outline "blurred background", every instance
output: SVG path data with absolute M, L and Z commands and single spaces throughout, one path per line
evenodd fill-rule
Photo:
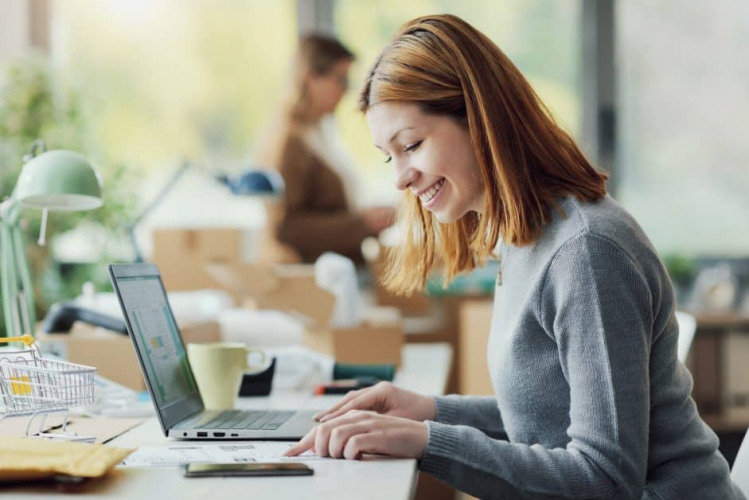
M 610 192 L 642 225 L 668 266 L 682 307 L 696 312 L 701 328 L 692 353 L 709 352 L 709 357 L 690 361 L 701 408 L 711 411 L 749 404 L 749 373 L 733 373 L 731 390 L 701 375 L 743 351 L 731 370 L 746 364 L 749 299 L 749 131 L 749 0 L 471 0 L 23 0 L 0 0 L 0 199 L 9 196 L 32 141 L 42 136 L 50 148 L 76 149 L 92 159 L 104 176 L 105 207 L 93 213 L 52 218 L 49 247 L 28 246 L 41 315 L 51 303 L 78 295 L 83 282 L 90 281 L 102 289 L 109 289 L 104 263 L 135 258 L 127 230 L 167 184 L 173 188 L 137 225 L 136 234 L 145 254 L 149 256 L 153 227 L 262 227 L 266 219 L 261 201 L 235 197 L 205 177 L 235 173 L 254 165 L 286 82 L 299 35 L 315 31 L 337 35 L 356 55 L 349 92 L 336 113 L 343 139 L 368 187 L 360 204 L 395 204 L 394 176 L 372 144 L 363 118 L 356 110 L 357 88 L 374 57 L 403 22 L 422 14 L 451 13 L 461 16 L 492 38 L 520 68 L 556 117 L 597 164 L 611 173 Z M 712 423 L 719 430 L 746 429 L 747 415 Z M 34 214 L 24 214 L 29 241 L 39 222 Z M 175 181 L 175 173 L 186 160 L 195 166 Z
M 357 54 L 351 88 L 337 114 L 343 137 L 368 185 L 363 203 L 395 202 L 392 174 L 371 144 L 363 118 L 356 112 L 356 87 L 373 58 L 401 23 L 418 15 L 441 12 L 457 13 L 486 33 L 517 63 L 553 112 L 596 162 L 612 173 L 611 192 L 640 221 L 662 255 L 678 257 L 717 256 L 743 257 L 749 253 L 749 147 L 744 120 L 749 111 L 749 59 L 741 56 L 749 45 L 749 4 L 746 0 L 589 2 L 581 0 L 518 0 L 461 2 L 456 0 L 300 1 L 288 0 L 135 0 L 124 2 L 116 0 L 1 0 L 0 193 L 8 195 L 30 141 L 42 135 L 50 146 L 76 149 L 93 158 L 105 177 L 107 204 L 102 227 L 81 227 L 74 221 L 65 221 L 88 238 L 83 246 L 67 239 L 59 259 L 74 262 L 127 257 L 130 249 L 114 240 L 115 218 L 124 220 L 152 197 L 181 162 L 187 159 L 216 171 L 233 172 L 252 164 L 287 78 L 298 33 L 312 30 L 334 33 Z M 174 223 L 216 216 L 212 210 L 185 210 L 176 192 L 152 217 L 151 224 Z M 244 199 L 239 222 L 250 225 L 263 223 L 259 205 Z

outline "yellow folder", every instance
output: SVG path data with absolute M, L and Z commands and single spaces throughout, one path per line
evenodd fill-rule
M 32 480 L 62 475 L 91 478 L 102 476 L 125 458 L 134 449 L 126 449 L 105 445 L 52 441 L 44 439 L 16 438 L 0 438 L 0 481 Z

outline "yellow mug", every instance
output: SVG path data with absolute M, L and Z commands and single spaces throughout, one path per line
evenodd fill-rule
M 206 409 L 232 409 L 239 390 L 243 373 L 249 370 L 257 370 L 265 361 L 265 355 L 261 350 L 247 347 L 241 343 L 191 343 L 187 345 L 188 358 Z M 248 365 L 248 355 L 253 357 L 253 365 Z

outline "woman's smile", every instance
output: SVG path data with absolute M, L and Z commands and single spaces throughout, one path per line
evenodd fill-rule
M 426 209 L 432 206 L 436 203 L 437 196 L 442 192 L 442 189 L 445 184 L 445 178 L 442 178 L 436 182 L 428 188 L 424 190 L 417 195 Z

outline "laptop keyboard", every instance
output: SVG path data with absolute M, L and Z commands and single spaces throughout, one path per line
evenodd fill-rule
M 249 430 L 276 430 L 285 422 L 295 414 L 295 411 L 268 411 L 260 410 L 256 411 L 238 410 L 228 410 L 219 414 L 216 418 L 201 426 L 201 428 L 210 429 L 226 429 Z

